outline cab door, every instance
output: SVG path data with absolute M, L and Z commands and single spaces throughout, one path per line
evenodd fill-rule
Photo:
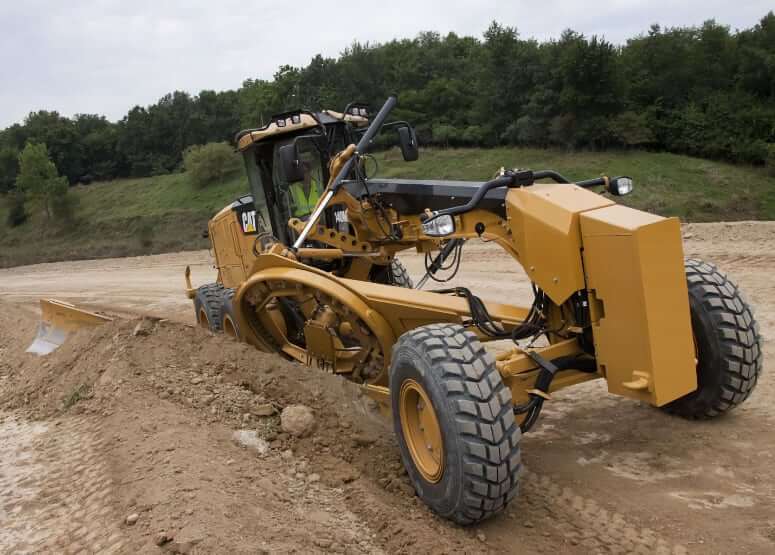
M 275 196 L 268 197 L 265 184 L 266 170 L 262 171 L 259 162 L 260 153 L 258 148 L 250 148 L 243 153 L 247 173 L 254 206 L 254 213 L 251 222 L 242 222 L 243 228 L 254 227 L 251 231 L 257 234 L 270 233 L 281 241 L 285 243 L 285 228 L 287 224 L 287 218 L 282 221 Z M 260 160 L 264 166 L 268 165 L 268 160 Z M 270 194 L 272 185 L 270 181 Z

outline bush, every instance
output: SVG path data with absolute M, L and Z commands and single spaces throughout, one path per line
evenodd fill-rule
M 769 174 L 775 177 L 775 143 L 769 143 L 767 146 L 768 154 L 767 152 L 766 166 Z
M 24 223 L 27 219 L 27 215 L 24 204 L 25 200 L 23 192 L 19 191 L 13 191 L 7 195 L 6 202 L 7 202 L 8 210 L 6 222 L 9 227 L 16 227 Z
M 65 227 L 71 226 L 75 221 L 75 210 L 78 203 L 77 197 L 69 193 L 66 187 L 58 194 L 53 196 L 50 200 L 51 209 L 53 217 Z
M 432 131 L 433 142 L 444 147 L 449 147 L 451 142 L 452 142 L 456 139 L 458 134 L 456 129 L 452 126 L 447 124 L 439 124 L 433 126 Z
M 503 139 L 512 144 L 527 144 L 544 146 L 547 142 L 547 124 L 545 120 L 527 115 L 525 115 L 509 125 L 504 132 Z
M 153 225 L 149 222 L 145 222 L 140 225 L 137 233 L 137 237 L 141 247 L 145 248 L 149 248 L 153 245 L 154 237 L 154 230 Z
M 470 125 L 464 129 L 462 136 L 463 142 L 469 145 L 476 145 L 485 143 L 487 134 L 485 130 L 482 126 L 476 125 Z
M 730 156 L 733 160 L 740 162 L 747 163 L 760 166 L 768 164 L 768 144 L 760 140 L 741 139 L 729 148 Z
M 205 145 L 196 145 L 188 148 L 184 153 L 183 165 L 193 184 L 200 188 L 213 184 L 221 183 L 227 177 L 241 170 L 240 159 L 233 151 L 232 147 L 225 143 L 209 143 Z
M 572 149 L 575 145 L 576 123 L 576 117 L 572 114 L 564 114 L 553 117 L 550 122 L 549 127 L 549 137 L 554 144 L 561 145 L 568 149 Z
M 620 143 L 628 147 L 637 147 L 649 144 L 655 142 L 655 137 L 653 132 L 649 126 L 648 118 L 648 114 L 644 112 L 626 111 L 613 118 L 609 125 L 609 131 Z

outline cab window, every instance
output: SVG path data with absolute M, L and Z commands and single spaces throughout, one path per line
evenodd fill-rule
M 299 141 L 298 148 L 304 174 L 303 178 L 299 181 L 289 182 L 283 173 L 282 166 L 279 162 L 279 148 L 287 143 L 276 143 L 274 149 L 273 178 L 278 194 L 278 200 L 287 219 L 292 218 L 306 219 L 314 209 L 324 189 L 323 175 L 321 157 L 319 152 L 315 145 L 307 141 Z

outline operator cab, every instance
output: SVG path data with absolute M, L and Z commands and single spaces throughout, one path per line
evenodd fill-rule
M 329 179 L 328 166 L 330 159 L 338 152 L 357 139 L 358 132 L 368 125 L 367 109 L 362 104 L 351 104 L 343 113 L 327 110 L 316 112 L 300 110 L 276 115 L 263 127 L 241 131 L 236 138 L 238 148 L 243 154 L 254 205 L 257 226 L 254 234 L 269 234 L 288 246 L 295 238 L 294 232 L 288 228 L 287 223 L 291 218 L 307 219 L 322 194 Z M 301 175 L 289 176 L 281 160 L 282 148 L 293 145 L 298 155 Z M 335 206 L 324 214 L 322 223 L 331 225 L 343 219 L 337 214 Z
M 293 218 L 304 221 L 308 219 L 321 198 L 330 179 L 329 162 L 348 145 L 358 143 L 369 125 L 368 110 L 364 104 L 351 103 L 341 112 L 326 110 L 316 112 L 297 110 L 272 116 L 269 123 L 259 128 L 242 131 L 236 137 L 237 147 L 243 154 L 255 208 L 257 226 L 254 233 L 291 246 L 297 239 L 296 232 L 288 227 L 288 221 Z M 418 159 L 417 141 L 414 131 L 407 121 L 394 121 L 381 126 L 383 130 L 391 128 L 398 132 L 399 143 L 404 160 L 411 161 Z M 345 207 L 340 204 L 326 207 L 319 221 L 321 225 L 346 233 L 351 232 Z

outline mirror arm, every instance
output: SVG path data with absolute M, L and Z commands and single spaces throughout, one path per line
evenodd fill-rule
M 400 120 L 386 123 L 382 126 L 383 131 L 385 129 L 389 129 L 395 127 L 406 127 L 411 128 L 411 126 L 408 121 Z

